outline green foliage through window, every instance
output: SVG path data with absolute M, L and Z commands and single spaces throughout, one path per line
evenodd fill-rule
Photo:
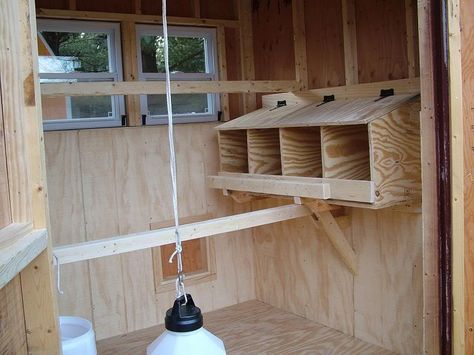
M 178 37 L 169 37 L 169 50 L 170 72 L 197 73 L 206 73 L 205 54 L 205 38 Z M 148 73 L 164 73 L 164 38 L 161 36 L 152 36 L 149 35 L 141 37 L 141 48 L 143 72 Z
M 109 72 L 108 37 L 106 33 L 86 33 L 64 32 L 40 32 L 55 56 L 62 57 L 70 57 L 74 64 L 74 71 L 81 72 Z

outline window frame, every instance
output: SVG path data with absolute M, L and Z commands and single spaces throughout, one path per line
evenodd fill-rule
M 123 80 L 121 41 L 120 23 L 91 21 L 71 20 L 43 19 L 37 19 L 37 27 L 38 41 L 42 37 L 41 32 L 67 32 L 106 33 L 108 37 L 109 72 L 87 73 L 83 72 L 63 73 L 39 73 L 40 80 L 45 79 L 80 80 L 81 82 L 90 81 L 90 82 L 111 81 L 117 82 Z M 108 117 L 84 118 L 76 118 L 72 119 L 71 108 L 71 96 L 65 96 L 68 117 L 64 119 L 43 120 L 43 129 L 47 131 L 77 129 L 117 127 L 122 126 L 122 117 L 125 113 L 125 107 L 124 96 L 120 95 L 110 95 L 112 106 L 112 115 Z M 47 46 L 46 41 L 42 42 Z
M 217 32 L 215 28 L 184 26 L 168 26 L 168 37 L 201 37 L 205 39 L 205 51 L 206 73 L 171 73 L 171 81 L 189 81 L 218 80 L 217 45 Z M 146 35 L 155 36 L 163 36 L 163 27 L 159 25 L 136 24 L 136 31 L 138 78 L 141 81 L 165 81 L 165 73 L 149 73 L 143 72 L 141 46 L 141 37 Z M 220 104 L 220 98 L 218 94 L 202 93 L 207 95 L 208 106 L 212 111 L 208 113 L 184 114 L 173 114 L 173 119 L 174 123 L 190 123 L 213 122 L 218 120 Z M 150 115 L 148 109 L 148 100 L 147 95 L 140 95 L 140 107 L 142 116 L 145 116 L 145 125 L 153 125 L 168 124 L 168 119 L 166 115 Z

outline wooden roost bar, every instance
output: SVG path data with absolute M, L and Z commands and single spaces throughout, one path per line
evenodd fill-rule
M 219 175 L 210 177 L 210 185 L 215 188 L 253 193 L 324 199 L 333 204 L 373 208 L 381 208 L 419 199 L 421 189 L 419 96 L 415 94 L 398 94 L 388 96 L 330 100 L 289 106 L 284 105 L 263 108 L 218 126 L 219 145 L 221 168 Z M 284 189 L 291 183 L 292 189 Z

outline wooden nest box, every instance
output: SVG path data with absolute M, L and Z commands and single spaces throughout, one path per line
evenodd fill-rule
M 321 199 L 333 204 L 371 208 L 381 208 L 420 199 L 421 189 L 419 95 L 413 94 L 341 99 L 327 96 L 323 102 L 303 103 L 287 106 L 281 101 L 278 106 L 262 108 L 217 127 L 220 153 L 220 175 L 209 177 L 211 187 L 232 191 L 243 191 L 248 193 Z

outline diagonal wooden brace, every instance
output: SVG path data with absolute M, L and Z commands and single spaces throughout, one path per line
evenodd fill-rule
M 345 236 L 331 212 L 330 206 L 320 201 L 313 201 L 304 204 L 313 212 L 312 219 L 316 225 L 319 221 L 322 225 L 331 243 L 339 254 L 343 261 L 353 274 L 357 274 L 358 267 L 356 254 L 348 242 Z

